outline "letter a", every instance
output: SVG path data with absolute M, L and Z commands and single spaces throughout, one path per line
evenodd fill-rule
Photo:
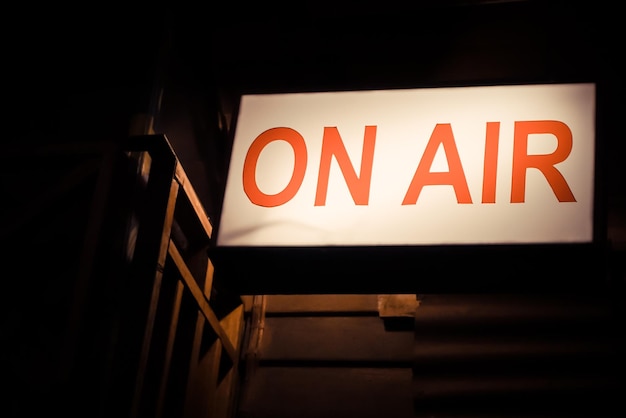
M 457 202 L 463 204 L 472 203 L 471 197 L 450 124 L 437 124 L 432 133 L 423 155 L 412 180 L 409 186 L 402 204 L 405 205 L 416 204 L 417 200 L 422 189 L 426 185 L 452 185 L 456 194 Z M 440 144 L 443 146 L 448 164 L 449 172 L 429 172 L 438 148 Z

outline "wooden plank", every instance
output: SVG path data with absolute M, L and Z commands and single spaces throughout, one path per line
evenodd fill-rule
M 250 382 L 240 404 L 239 414 L 248 418 L 317 418 L 321 417 L 336 418 L 342 417 L 377 418 L 414 418 L 413 403 L 413 383 L 411 369 L 329 368 L 297 368 L 261 367 Z
M 153 274 L 154 278 L 151 297 L 148 304 L 147 315 L 141 346 L 137 363 L 137 373 L 135 377 L 135 383 L 134 394 L 131 409 L 131 417 L 137 416 L 140 406 L 144 375 L 152 341 L 152 335 L 159 297 L 160 289 L 168 248 L 170 232 L 173 220 L 176 199 L 179 186 L 175 181 L 170 180 L 169 189 L 163 218 L 155 220 L 155 224 L 162 226 L 159 242 L 150 244 L 152 250 L 157 249 L 157 254 L 151 254 L 148 248 L 143 257 L 137 257 L 135 261 L 140 269 L 144 269 L 144 264 L 149 267 L 146 271 L 142 270 L 146 275 Z M 142 238 L 147 241 L 154 230 L 148 229 L 147 235 Z M 149 271 L 151 267 L 155 271 Z M 140 248 L 145 247 L 142 244 Z
M 288 362 L 292 365 L 298 361 L 338 361 L 343 362 L 356 361 L 363 362 L 398 363 L 405 364 L 413 360 L 414 338 L 414 331 L 398 332 L 385 332 L 383 321 L 377 317 L 266 317 L 259 353 L 262 365 L 270 361 L 273 363 Z
M 237 394 L 239 382 L 238 375 L 239 362 L 234 362 L 231 368 L 224 377 L 217 387 L 215 414 L 215 418 L 228 418 L 232 416 L 233 409 L 237 399 Z M 244 328 L 244 308 L 242 304 L 221 320 L 221 323 L 229 336 L 239 355 Z
M 199 199 L 182 166 L 179 162 L 176 166 L 176 170 L 175 174 L 177 182 L 181 185 L 195 212 L 207 236 L 210 238 L 212 234 L 212 226 L 202 204 Z
M 237 379 L 236 377 L 237 369 L 234 368 L 229 371 L 219 384 L 216 391 L 215 407 L 213 408 L 214 416 L 216 418 L 227 418 L 231 417 L 234 406 L 234 402 L 236 402 Z
M 203 290 L 205 297 L 209 300 L 210 300 L 211 294 L 211 290 L 213 285 L 214 271 L 214 267 L 212 262 L 210 258 L 207 261 L 207 266 L 204 284 L 204 288 Z
M 166 398 L 167 386 L 172 358 L 173 349 L 177 330 L 180 311 L 184 287 L 183 283 L 179 280 L 177 282 L 175 300 L 172 309 L 172 316 L 169 329 L 163 370 L 159 390 L 159 395 L 157 400 L 156 413 L 156 418 L 160 418 L 163 413 L 163 403 Z
M 186 286 L 190 291 L 197 303 L 200 310 L 218 336 L 224 346 L 225 350 L 233 362 L 237 361 L 237 352 L 221 325 L 219 320 L 210 306 L 208 300 L 187 267 L 181 255 L 173 242 L 170 242 L 169 249 L 169 253 L 178 268 L 182 278 Z
M 142 402 L 143 386 L 152 337 L 152 333 L 158 304 L 161 281 L 167 253 L 168 238 L 163 243 L 164 237 L 169 237 L 175 204 L 178 185 L 173 179 L 174 166 L 171 159 L 166 158 L 153 161 L 149 178 L 142 196 L 142 204 L 136 207 L 140 221 L 131 263 L 125 275 L 129 280 L 124 281 L 125 291 L 121 294 L 120 309 L 115 319 L 118 333 L 114 343 L 115 361 L 112 365 L 111 378 L 111 407 L 132 417 L 137 415 Z
M 260 343 L 263 335 L 265 316 L 264 314 L 266 301 L 267 297 L 260 295 L 256 295 L 249 301 L 250 305 L 248 324 L 248 328 L 246 332 L 246 337 L 243 356 L 245 359 L 245 364 L 246 368 L 245 373 L 247 379 L 249 379 L 253 376 L 255 371 L 258 366 L 258 355 Z
M 250 295 L 242 295 L 241 298 L 242 302 L 244 306 L 244 310 L 247 314 L 251 311 L 253 304 L 254 296 Z
M 267 316 L 282 314 L 309 313 L 321 313 L 352 312 L 356 313 L 377 315 L 378 311 L 378 306 L 377 295 L 370 295 L 330 294 L 328 295 L 266 295 L 266 308 L 265 312 Z
M 489 294 L 428 294 L 419 296 L 421 302 L 416 316 L 417 326 L 427 326 L 437 328 L 448 326 L 460 327 L 476 324 L 484 326 L 490 323 L 501 324 L 515 324 L 526 323 L 539 325 L 557 321 L 562 326 L 569 323 L 577 324 L 581 321 L 602 321 L 611 315 L 612 304 L 610 294 L 606 293 L 595 294 L 591 292 L 586 293 Z
M 378 307 L 380 318 L 392 318 L 403 317 L 414 318 L 417 309 L 419 305 L 416 294 L 408 294 L 404 295 L 378 295 Z
M 220 360 L 223 346 L 219 340 L 215 340 L 209 349 L 206 353 L 200 353 L 206 319 L 201 312 L 198 312 L 195 335 L 194 340 L 190 363 L 190 369 L 184 408 L 184 417 L 189 418 L 198 418 L 213 417 L 213 409 L 215 408 L 217 384 Z
M 240 348 L 243 328 L 244 323 L 243 318 L 243 305 L 244 304 L 240 305 L 227 315 L 219 321 L 234 348 L 239 352 L 238 346 Z

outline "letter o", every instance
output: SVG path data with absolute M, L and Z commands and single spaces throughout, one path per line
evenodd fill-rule
M 301 134 L 293 129 L 284 127 L 270 128 L 257 136 L 249 148 L 244 161 L 243 174 L 243 185 L 244 191 L 252 203 L 259 206 L 268 207 L 272 207 L 279 206 L 286 203 L 294 197 L 298 191 L 304 178 L 307 164 L 307 153 L 305 141 Z M 294 166 L 291 178 L 288 184 L 281 192 L 271 195 L 262 192 L 259 188 L 256 181 L 256 169 L 259 156 L 266 145 L 277 140 L 283 140 L 290 144 L 294 152 L 295 159 Z

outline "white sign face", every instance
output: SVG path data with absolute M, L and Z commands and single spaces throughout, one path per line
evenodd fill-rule
M 465 87 L 366 91 L 244 95 L 241 99 L 217 240 L 217 246 L 358 246 L 545 243 L 591 243 L 593 231 L 596 87 L 593 83 Z

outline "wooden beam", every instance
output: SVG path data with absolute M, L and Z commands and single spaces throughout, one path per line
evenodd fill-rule
M 164 216 L 160 219 L 162 222 L 162 228 L 160 232 L 160 239 L 158 243 L 153 243 L 154 247 L 152 250 L 157 249 L 157 254 L 148 254 L 144 262 L 147 267 L 146 274 L 153 274 L 154 279 L 153 283 L 152 292 L 149 302 L 145 328 L 138 360 L 138 365 L 135 384 L 135 390 L 133 399 L 131 416 L 135 417 L 137 414 L 143 389 L 143 380 L 150 350 L 152 343 L 152 336 L 159 298 L 161 284 L 163 276 L 163 272 L 168 250 L 168 245 L 171 241 L 169 238 L 175 210 L 175 204 L 178 192 L 179 186 L 177 182 L 170 180 L 169 191 L 165 208 Z M 149 230 L 148 234 L 156 233 L 156 230 Z M 157 259 L 150 259 L 155 255 Z M 151 265 L 151 261 L 156 263 Z
M 167 385 L 176 335 L 184 288 L 184 284 L 179 280 L 177 282 L 175 300 L 172 309 L 172 316 L 169 329 L 165 357 L 163 371 L 159 388 L 159 395 L 157 400 L 156 413 L 157 418 L 161 417 L 163 414 L 163 403 L 166 397 L 167 391 Z
M 191 354 L 189 374 L 183 416 L 189 418 L 214 418 L 213 409 L 215 408 L 220 361 L 223 347 L 220 340 L 216 339 L 206 353 L 201 353 L 201 348 L 206 319 L 202 312 L 198 311 L 193 345 Z
M 207 268 L 205 277 L 204 288 L 204 293 L 207 299 L 210 299 L 211 295 L 211 291 L 213 283 L 214 271 L 214 267 L 210 258 L 207 261 Z
M 229 339 L 235 348 L 236 352 L 239 354 L 240 350 L 239 349 L 241 341 L 243 334 L 243 304 L 241 304 L 223 318 L 221 319 L 220 323 L 225 332 L 228 336 Z
M 176 166 L 175 177 L 177 182 L 179 183 L 190 202 L 206 234 L 210 238 L 212 234 L 212 226 L 201 202 L 198 197 L 181 164 L 179 162 Z
M 239 376 L 238 372 L 239 366 L 238 362 L 233 362 L 233 365 L 219 384 L 216 389 L 215 418 L 231 418 L 239 387 Z M 243 303 L 221 320 L 221 322 L 227 332 L 234 343 L 238 353 L 240 353 L 241 341 L 243 337 L 244 325 L 244 308 Z
M 170 241 L 169 250 L 169 254 L 177 266 L 185 284 L 192 294 L 197 303 L 200 310 L 207 320 L 221 341 L 225 350 L 233 362 L 238 362 L 237 351 L 234 346 L 229 337 L 221 325 L 219 320 L 213 311 L 206 296 L 203 291 L 198 285 L 195 279 L 189 270 L 182 256 L 172 241 Z

